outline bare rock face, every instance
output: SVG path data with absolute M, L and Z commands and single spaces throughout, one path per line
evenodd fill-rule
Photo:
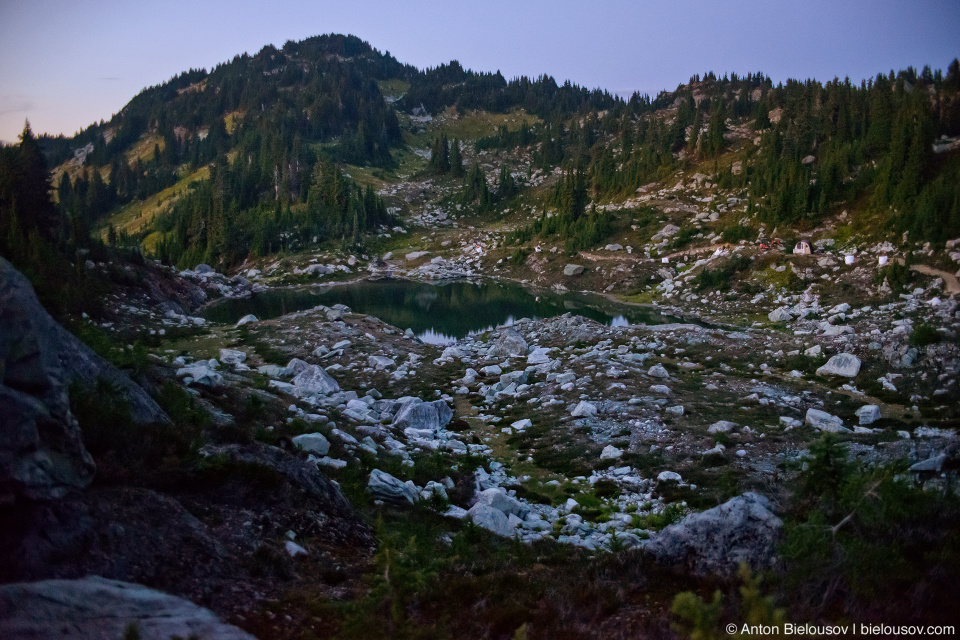
M 61 499 L 69 490 L 87 487 L 94 475 L 94 462 L 83 446 L 79 427 L 69 408 L 68 386 L 74 381 L 88 385 L 104 380 L 128 403 L 133 423 L 169 423 L 170 419 L 148 394 L 123 373 L 101 358 L 55 321 L 40 304 L 28 280 L 8 262 L 0 258 L 0 504 L 11 503 L 19 497 L 34 500 Z
M 91 576 L 78 580 L 51 580 L 29 583 L 17 583 L 0 586 L 0 636 L 12 640 L 52 637 L 77 640 L 123 637 L 131 629 L 136 629 L 139 638 L 146 640 L 176 637 L 201 637 L 207 640 L 256 640 L 253 636 L 234 626 L 223 623 L 213 613 L 186 600 L 135 584 Z
M 772 558 L 774 546 L 783 522 L 772 513 L 770 501 L 758 494 L 749 491 L 707 511 L 689 515 L 679 522 L 666 528 L 651 539 L 645 550 L 662 563 L 686 568 L 699 575 L 712 574 L 727 577 L 735 575 L 741 561 L 755 569 L 765 566 Z
M 20 499 L 45 500 L 61 498 L 72 490 L 85 488 L 92 480 L 95 470 L 93 459 L 83 446 L 79 425 L 70 410 L 68 392 L 69 377 L 60 362 L 59 337 L 56 324 L 39 304 L 28 281 L 7 262 L 0 257 L 0 504 L 12 504 Z

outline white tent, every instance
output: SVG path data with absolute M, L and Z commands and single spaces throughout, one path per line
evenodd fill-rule
M 808 242 L 801 240 L 795 246 L 793 250 L 794 254 L 806 255 L 810 255 L 812 253 L 810 244 Z

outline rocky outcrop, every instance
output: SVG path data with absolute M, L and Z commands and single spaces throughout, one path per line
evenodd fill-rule
M 9 510 L 9 525 L 0 527 L 0 583 L 56 579 L 76 579 L 91 575 L 137 583 L 203 603 L 226 618 L 247 614 L 261 599 L 279 598 L 297 562 L 285 550 L 288 530 L 297 533 L 296 543 L 313 556 L 322 548 L 338 555 L 342 563 L 362 562 L 373 549 L 374 535 L 335 485 L 303 454 L 293 455 L 276 447 L 256 443 L 245 445 L 210 445 L 201 449 L 202 460 L 190 482 L 171 482 L 169 495 L 144 488 L 95 485 L 63 500 L 48 502 L 26 502 Z
M 6 261 L 0 258 L 0 310 L 5 319 L 0 328 L 0 340 L 19 342 L 33 340 L 56 353 L 67 384 L 74 381 L 84 384 L 93 384 L 100 379 L 118 391 L 129 406 L 132 420 L 137 424 L 160 423 L 169 423 L 170 419 L 154 400 L 138 385 L 122 372 L 99 356 L 54 320 L 41 306 L 28 281 Z
M 83 446 L 79 427 L 69 408 L 68 388 L 72 382 L 90 386 L 101 380 L 116 391 L 128 405 L 133 423 L 170 423 L 169 418 L 145 391 L 124 374 L 100 357 L 61 326 L 42 308 L 28 280 L 5 260 L 0 259 L 0 414 L 0 431 L 5 435 L 0 442 L 0 503 L 9 503 L 20 497 L 36 500 L 62 498 L 69 490 L 86 487 L 94 475 L 94 462 Z
M 55 637 L 70 640 L 93 640 L 125 637 L 134 628 L 142 640 L 195 637 L 211 640 L 256 640 L 253 636 L 236 627 L 223 623 L 210 611 L 183 599 L 136 584 L 90 576 L 80 580 L 51 580 L 29 583 L 17 583 L 0 586 L 0 636 L 9 640 L 22 640 L 45 637 Z
M 86 487 L 92 480 L 95 469 L 94 462 L 82 443 L 80 428 L 70 410 L 68 393 L 69 375 L 61 365 L 59 328 L 39 304 L 27 280 L 4 260 L 0 260 L 0 403 L 0 504 L 11 504 L 19 499 L 44 500 L 61 498 L 71 490 Z
M 727 577 L 734 576 L 740 564 L 744 562 L 756 569 L 769 564 L 783 522 L 772 513 L 770 501 L 759 494 L 748 492 L 712 509 L 688 516 L 679 522 L 666 528 L 651 539 L 645 550 L 662 563 L 686 568 L 698 575 L 712 574 Z
M 320 501 L 325 507 L 324 511 L 329 515 L 337 515 L 354 519 L 355 512 L 337 485 L 318 470 L 316 465 L 291 455 L 279 448 L 259 443 L 244 445 L 207 445 L 200 450 L 200 454 L 207 457 L 214 456 L 234 462 L 265 467 L 284 477 L 290 483 L 302 491 L 310 498 Z

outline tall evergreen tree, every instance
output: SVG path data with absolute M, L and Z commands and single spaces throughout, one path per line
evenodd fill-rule
M 464 174 L 463 160 L 460 147 L 460 143 L 458 139 L 454 138 L 451 144 L 449 159 L 451 175 L 457 178 L 461 178 Z

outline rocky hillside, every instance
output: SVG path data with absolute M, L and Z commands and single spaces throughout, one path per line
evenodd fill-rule
M 882 75 L 866 84 L 799 82 L 776 86 L 762 75 L 693 78 L 673 92 L 625 100 L 540 78 L 511 80 L 447 65 L 426 72 L 407 67 L 352 37 L 326 36 L 265 51 L 146 90 L 110 122 L 92 127 L 68 144 L 78 152 L 54 171 L 57 203 L 43 197 L 47 172 L 33 137 L 0 158 L 21 181 L 0 183 L 0 276 L 0 636 L 31 637 L 58 629 L 69 636 L 347 638 L 399 637 L 556 638 L 716 637 L 725 624 L 746 619 L 953 624 L 952 585 L 960 575 L 958 474 L 960 201 L 956 187 L 960 68 Z M 499 316 L 501 302 L 443 284 L 482 281 L 561 301 L 561 315 Z M 434 291 L 385 295 L 366 312 L 315 298 L 367 284 L 427 283 Z M 421 330 L 445 312 L 490 326 L 441 338 Z M 603 307 L 651 311 L 651 324 L 585 318 Z M 216 303 L 264 305 L 225 322 Z M 78 618 L 79 602 L 96 597 L 102 611 Z

